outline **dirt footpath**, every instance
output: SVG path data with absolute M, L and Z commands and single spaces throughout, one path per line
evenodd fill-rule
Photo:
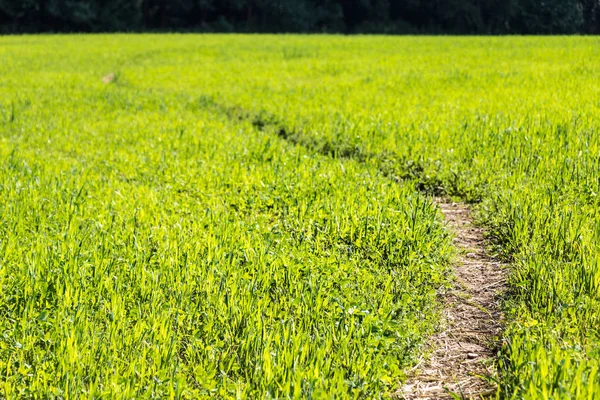
M 506 289 L 506 268 L 502 263 L 492 257 L 487 250 L 482 229 L 474 226 L 468 206 L 464 204 L 447 202 L 441 199 L 435 199 L 447 222 L 449 228 L 455 235 L 454 242 L 461 253 L 452 267 L 456 278 L 454 287 L 439 295 L 444 307 L 444 321 L 441 330 L 430 338 L 428 345 L 431 353 L 412 370 L 413 374 L 398 394 L 400 398 L 411 399 L 437 399 L 452 398 L 448 392 L 452 392 L 463 398 L 470 399 L 483 398 L 494 395 L 497 391 L 495 385 L 483 377 L 496 376 L 495 361 L 502 324 L 502 315 L 499 305 L 499 299 Z

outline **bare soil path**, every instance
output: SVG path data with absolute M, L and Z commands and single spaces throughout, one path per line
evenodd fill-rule
M 453 269 L 456 278 L 454 286 L 444 293 L 440 293 L 441 300 L 444 305 L 444 325 L 442 330 L 431 337 L 428 344 L 432 353 L 415 367 L 409 380 L 398 395 L 406 399 L 442 399 L 451 398 L 450 391 L 462 398 L 469 399 L 485 398 L 496 394 L 496 387 L 485 377 L 496 376 L 495 359 L 502 326 L 502 315 L 499 305 L 499 298 L 506 289 L 506 268 L 502 263 L 492 257 L 487 250 L 482 229 L 474 226 L 468 206 L 461 203 L 451 203 L 441 199 L 435 200 L 444 215 L 448 225 L 455 235 L 454 241 L 461 254 L 454 264 Z

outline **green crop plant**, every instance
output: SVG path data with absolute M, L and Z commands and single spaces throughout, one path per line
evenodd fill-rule
M 504 300 L 505 326 L 499 357 L 501 397 L 595 399 L 600 391 L 600 201 L 600 40 L 596 37 L 390 37 L 195 35 L 97 35 L 0 37 L 0 329 L 0 393 L 7 398 L 30 397 L 380 397 L 395 392 L 440 318 L 434 292 L 449 283 L 450 238 L 428 195 L 450 196 L 472 204 L 495 252 L 510 263 L 509 288 Z M 112 72 L 118 79 L 103 84 L 102 78 Z

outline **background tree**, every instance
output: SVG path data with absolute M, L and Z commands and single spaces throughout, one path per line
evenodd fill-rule
M 516 2 L 512 10 L 511 27 L 516 32 L 528 34 L 564 34 L 582 32 L 584 23 L 583 9 L 581 0 L 522 0 Z
M 139 31 L 149 30 L 170 31 L 306 32 L 381 33 L 412 33 L 495 34 L 501 33 L 538 34 L 600 33 L 600 0 L 0 0 L 0 31 L 5 33 L 34 32 L 66 32 Z

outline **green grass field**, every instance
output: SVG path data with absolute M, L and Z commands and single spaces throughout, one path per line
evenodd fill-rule
M 115 35 L 107 36 L 0 36 L 0 398 L 377 398 L 389 396 L 401 387 L 407 370 L 423 355 L 423 345 L 441 320 L 435 292 L 451 284 L 452 239 L 430 196 L 443 195 L 471 203 L 496 252 L 510 263 L 509 290 L 504 301 L 506 326 L 499 355 L 499 397 L 521 399 L 596 399 L 600 394 L 600 40 L 596 37 L 386 37 L 187 35 Z M 116 75 L 110 84 L 102 81 L 110 72 Z

